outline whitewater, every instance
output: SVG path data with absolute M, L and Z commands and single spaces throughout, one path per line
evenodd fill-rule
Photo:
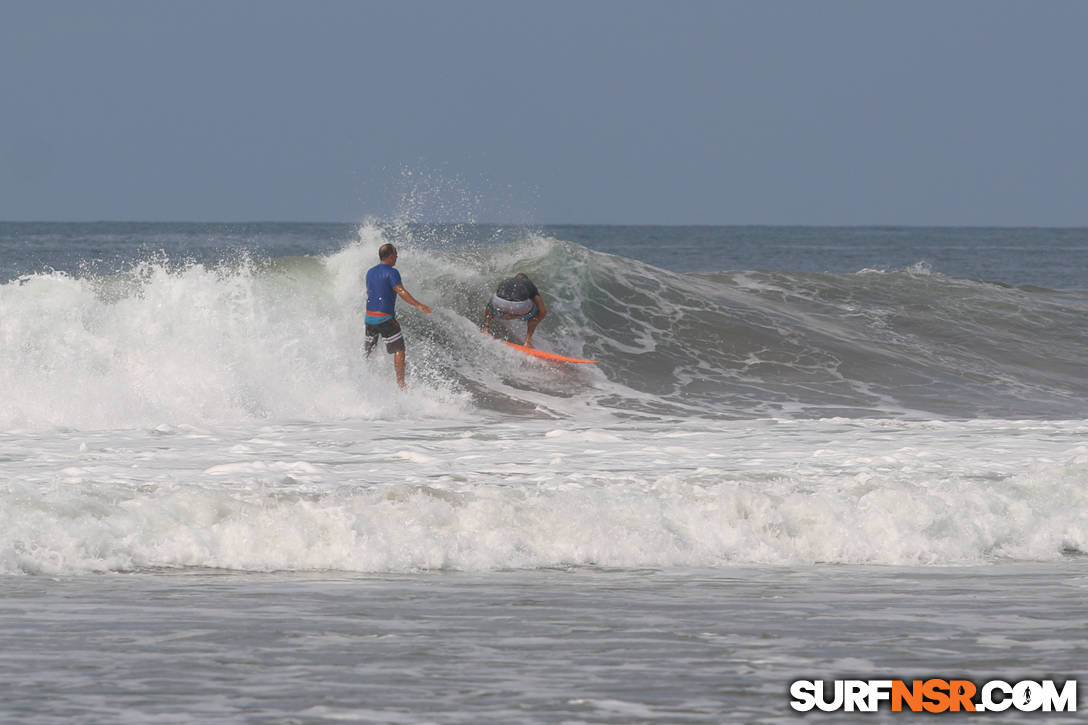
M 341 225 L 0 224 L 0 590 L 4 591 L 1 713 L 18 722 L 135 722 L 777 722 L 793 718 L 786 693 L 792 679 L 931 675 L 1076 678 L 1084 664 L 1088 483 L 1088 235 L 1082 230 L 1003 230 L 426 226 Z M 387 240 L 398 244 L 403 283 L 434 315 L 398 306 L 408 348 L 409 390 L 397 390 L 387 355 L 362 356 L 364 275 Z M 539 347 L 601 362 L 573 367 L 529 358 L 480 333 L 484 302 L 498 281 L 521 270 L 540 286 L 550 313 L 533 338 Z M 511 323 L 492 332 L 515 341 L 525 328 Z

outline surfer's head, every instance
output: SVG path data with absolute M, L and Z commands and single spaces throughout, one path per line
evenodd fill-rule
M 385 262 L 391 260 L 395 261 L 397 255 L 397 251 L 395 247 L 392 243 L 386 243 L 381 246 L 378 251 L 380 261 Z

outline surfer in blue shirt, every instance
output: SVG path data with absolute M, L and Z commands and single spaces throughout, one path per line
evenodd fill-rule
M 395 304 L 398 296 L 427 314 L 432 314 L 433 308 L 419 302 L 404 288 L 399 271 L 395 269 L 398 254 L 394 244 L 388 243 L 381 246 L 379 250 L 380 263 L 369 269 L 366 275 L 366 288 L 367 294 L 365 328 L 365 353 L 368 358 L 381 337 L 385 338 L 387 352 L 393 355 L 398 386 L 405 389 L 405 345 L 401 328 L 395 317 Z
M 490 321 L 496 317 L 506 320 L 520 319 L 527 321 L 527 330 L 524 347 L 533 347 L 531 342 L 534 330 L 547 313 L 543 300 L 535 284 L 523 273 L 518 273 L 514 277 L 503 280 L 489 300 L 486 310 L 482 330 L 487 333 Z

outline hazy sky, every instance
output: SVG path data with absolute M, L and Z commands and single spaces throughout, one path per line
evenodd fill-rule
M 0 220 L 358 221 L 368 216 L 540 223 L 1029 225 L 1088 226 L 1088 2 L 978 0 L 736 1 L 544 0 L 340 1 L 232 0 L 0 0 Z

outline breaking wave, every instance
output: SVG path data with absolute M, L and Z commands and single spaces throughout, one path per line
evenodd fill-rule
M 1088 294 L 947 277 L 922 265 L 891 271 L 861 270 L 850 275 L 745 270 L 682 274 L 533 233 L 516 242 L 454 248 L 430 247 L 366 225 L 356 241 L 324 256 L 231 259 L 212 264 L 161 259 L 133 261 L 123 273 L 77 275 L 59 272 L 23 275 L 0 286 L 0 427 L 113 427 L 237 420 L 332 420 L 356 417 L 454 417 L 484 413 L 560 418 L 591 409 L 606 415 L 724 417 L 922 417 L 1079 418 L 1085 414 Z M 413 389 L 407 396 L 393 392 L 391 367 L 380 352 L 369 362 L 361 355 L 363 272 L 376 261 L 375 247 L 389 239 L 403 246 L 399 266 L 409 291 L 437 309 L 430 317 L 402 304 Z M 597 366 L 567 367 L 532 360 L 486 339 L 477 331 L 485 299 L 498 280 L 516 271 L 528 273 L 543 291 L 551 313 L 536 334 L 539 347 L 600 360 Z M 523 332 L 513 322 L 494 331 L 514 339 Z

